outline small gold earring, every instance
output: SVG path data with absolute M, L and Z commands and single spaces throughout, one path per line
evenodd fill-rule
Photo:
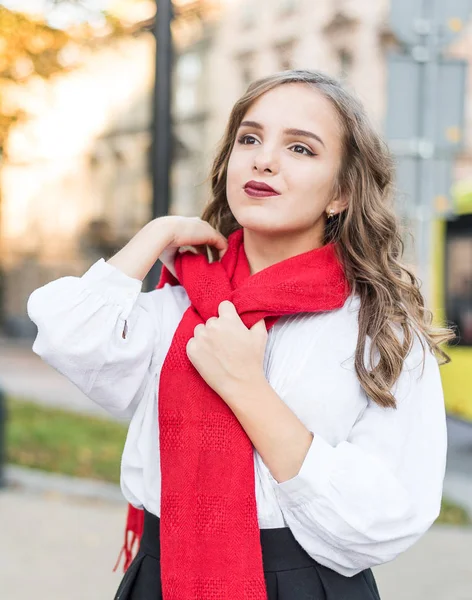
M 330 209 L 329 213 L 327 213 L 328 217 L 328 219 L 329 219 L 333 218 L 335 213 L 334 209 Z

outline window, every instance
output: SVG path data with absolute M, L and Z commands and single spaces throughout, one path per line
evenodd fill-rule
M 285 17 L 295 13 L 297 8 L 298 0 L 279 0 L 278 9 L 279 14 L 281 17 Z
M 182 87 L 177 88 L 175 96 L 175 103 L 178 113 L 186 115 L 191 113 L 195 111 L 197 107 L 197 95 L 195 87 L 191 86 Z
M 237 60 L 239 64 L 240 73 L 242 86 L 245 91 L 249 84 L 253 81 L 254 77 L 254 65 L 255 57 L 253 52 L 246 52 L 237 56 Z
M 186 115 L 191 113 L 197 110 L 198 96 L 198 88 L 202 71 L 202 63 L 201 56 L 196 53 L 187 53 L 179 57 L 176 68 L 176 85 L 175 98 L 176 108 L 179 113 Z
M 452 322 L 457 328 L 458 345 L 472 346 L 472 214 L 460 216 L 457 220 L 447 222 L 446 233 L 446 258 L 445 273 L 446 317 L 447 321 Z
M 247 0 L 241 7 L 240 11 L 240 24 L 243 29 L 250 29 L 254 27 L 258 18 L 258 7 L 254 0 Z
M 202 71 L 202 63 L 201 58 L 198 54 L 194 53 L 188 53 L 183 55 L 178 59 L 177 68 L 177 77 L 182 80 L 186 82 L 193 82 L 199 79 Z
M 347 79 L 349 76 L 352 69 L 353 60 L 351 52 L 350 52 L 344 48 L 338 51 L 338 77 L 341 79 Z
M 277 55 L 277 59 L 278 65 L 279 70 L 289 70 L 293 68 L 293 61 L 294 41 L 285 42 L 276 46 L 275 49 Z

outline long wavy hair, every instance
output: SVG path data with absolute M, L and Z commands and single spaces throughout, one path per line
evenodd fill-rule
M 441 363 L 449 362 L 449 357 L 441 348 L 441 344 L 452 339 L 455 335 L 449 328 L 432 328 L 432 313 L 425 309 L 417 278 L 401 261 L 404 249 L 399 224 L 393 210 L 393 195 L 394 163 L 386 145 L 372 126 L 360 102 L 335 79 L 317 71 L 291 70 L 277 73 L 252 82 L 246 92 L 234 105 L 211 171 L 212 198 L 201 216 L 226 237 L 241 227 L 231 212 L 226 195 L 226 184 L 228 163 L 240 124 L 251 105 L 263 94 L 281 85 L 295 83 L 306 84 L 328 99 L 337 111 L 343 132 L 343 154 L 333 191 L 333 198 L 345 195 L 349 200 L 348 208 L 326 222 L 324 243 L 335 242 L 351 288 L 361 298 L 358 319 L 359 331 L 355 356 L 355 369 L 359 381 L 368 396 L 380 406 L 396 408 L 396 403 L 391 388 L 399 377 L 405 360 L 417 334 L 423 347 L 423 358 L 426 351 L 425 343 L 434 352 Z M 370 340 L 370 353 L 366 355 L 366 343 Z

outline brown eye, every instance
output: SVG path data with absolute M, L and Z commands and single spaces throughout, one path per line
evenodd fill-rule
M 305 147 L 301 145 L 297 144 L 297 145 L 291 147 L 293 148 L 297 148 L 302 150 L 301 152 L 299 151 L 294 151 L 297 153 L 302 154 L 307 153 L 304 155 L 310 156 L 314 156 L 316 155 Z
M 254 145 L 251 143 L 252 144 L 247 144 L 246 141 L 247 139 L 252 140 L 255 142 L 257 141 L 254 137 L 248 134 L 245 134 L 238 139 L 238 142 L 243 145 Z

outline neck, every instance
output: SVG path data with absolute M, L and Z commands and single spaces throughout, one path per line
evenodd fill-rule
M 291 233 L 280 234 L 276 235 L 272 234 L 263 234 L 246 229 L 244 229 L 244 247 L 252 275 L 279 262 L 323 246 L 322 237 L 311 229 L 303 234 L 298 233 L 295 235 Z

